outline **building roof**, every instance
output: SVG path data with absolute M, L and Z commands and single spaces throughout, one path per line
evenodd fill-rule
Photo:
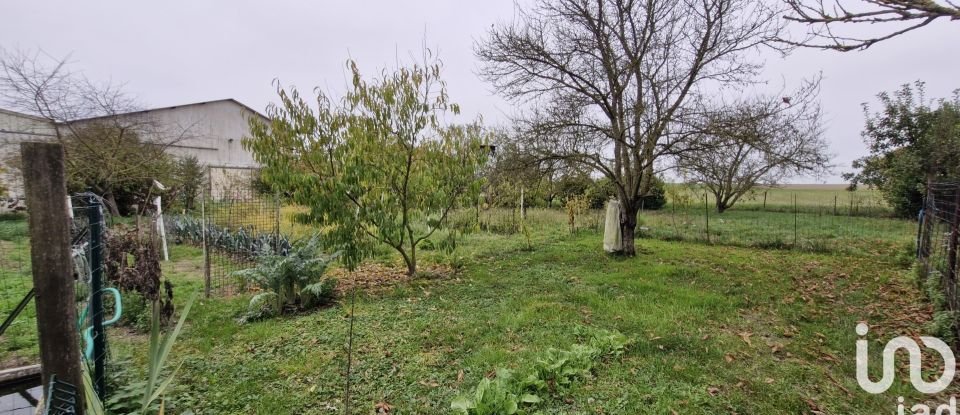
M 39 121 L 50 121 L 46 119 L 35 115 L 22 113 L 6 109 L 0 108 L 0 113 L 31 119 Z
M 118 116 L 138 114 L 143 114 L 157 111 L 168 110 L 187 107 L 196 106 L 222 102 L 230 102 L 235 104 L 261 117 L 265 120 L 270 119 L 266 115 L 232 98 L 231 98 L 199 102 L 165 107 L 161 107 L 123 113 L 72 120 L 69 122 L 77 122 L 94 120 L 104 118 L 109 118 Z

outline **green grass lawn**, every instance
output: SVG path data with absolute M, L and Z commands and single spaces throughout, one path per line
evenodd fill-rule
M 893 412 L 899 394 L 918 400 L 903 375 L 887 394 L 876 396 L 860 391 L 854 377 L 854 325 L 863 319 L 871 324 L 871 334 L 888 339 L 899 334 L 919 334 L 929 314 L 906 269 L 896 255 L 913 234 L 909 222 L 847 217 L 870 231 L 846 234 L 834 225 L 835 240 L 862 246 L 840 254 L 711 245 L 681 241 L 638 239 L 639 256 L 627 260 L 602 254 L 595 211 L 578 219 L 578 233 L 570 234 L 564 211 L 530 211 L 527 222 L 529 233 L 467 233 L 455 254 L 422 251 L 422 264 L 454 264 L 460 271 L 444 278 L 424 278 L 356 296 L 352 404 L 354 413 L 371 413 L 381 401 L 393 406 L 392 414 L 448 414 L 450 402 L 497 368 L 525 368 L 548 348 L 570 348 L 578 326 L 620 330 L 635 342 L 624 356 L 601 363 L 592 377 L 549 395 L 538 409 L 544 414 L 795 413 L 868 414 Z M 180 410 L 191 408 L 196 413 L 334 413 L 342 410 L 349 310 L 348 298 L 316 312 L 239 325 L 249 295 L 198 301 L 176 346 L 172 361 L 183 363 L 170 402 Z M 176 302 L 182 305 L 192 292 L 202 292 L 202 252 L 193 246 L 172 245 L 170 262 L 163 263 L 164 275 L 176 284 Z M 793 214 L 729 211 L 711 224 L 711 234 L 761 239 L 770 232 L 748 237 L 750 219 L 792 224 Z M 109 344 L 115 363 L 143 369 L 147 338 L 124 328 L 109 329 Z M 36 341 L 30 316 L 20 322 L 24 333 L 3 336 L 0 358 L 36 359 Z M 29 257 L 24 221 L 0 222 L 3 259 Z M 659 230 L 654 214 L 644 214 L 644 226 Z M 805 233 L 815 232 L 814 221 L 798 221 Z M 386 250 L 377 262 L 400 264 Z M 505 222 L 508 212 L 485 212 Z
M 814 213 L 793 213 L 770 211 L 729 210 L 720 215 L 713 211 L 706 212 L 703 208 L 678 210 L 669 207 L 656 211 L 645 211 L 640 214 L 641 236 L 649 238 L 704 242 L 723 245 L 771 248 L 794 248 L 807 251 L 845 253 L 864 253 L 881 254 L 911 252 L 915 243 L 917 225 L 915 221 L 859 216 L 838 216 Z
M 405 285 L 359 295 L 356 300 L 352 404 L 355 413 L 373 413 L 376 403 L 390 403 L 394 414 L 448 414 L 450 401 L 498 367 L 523 368 L 547 348 L 566 348 L 575 341 L 575 328 L 580 325 L 619 330 L 636 341 L 622 358 L 601 363 L 594 376 L 546 397 L 541 413 L 596 414 L 742 413 L 793 414 L 817 410 L 835 414 L 892 413 L 898 394 L 913 399 L 908 383 L 899 382 L 885 395 L 876 396 L 860 391 L 854 379 L 854 325 L 863 319 L 871 323 L 873 334 L 915 333 L 925 312 L 906 271 L 889 256 L 821 254 L 648 240 L 638 241 L 642 251 L 635 259 L 616 259 L 600 252 L 600 236 L 589 231 L 570 236 L 562 226 L 533 234 L 531 252 L 523 235 L 468 234 L 456 260 L 463 268 L 449 279 L 421 279 Z M 349 308 L 348 301 L 312 313 L 241 325 L 235 320 L 244 310 L 248 297 L 206 300 L 197 304 L 175 352 L 174 360 L 183 362 L 174 399 L 180 408 L 192 407 L 196 413 L 332 413 L 342 410 Z M 178 245 L 172 252 L 176 261 L 164 265 L 165 274 L 176 282 L 179 301 L 201 288 L 199 251 Z M 114 355 L 142 363 L 146 338 L 125 333 L 111 337 Z M 430 251 L 427 261 L 451 261 L 448 257 Z
M 32 278 L 30 272 L 29 243 L 26 220 L 6 217 L 0 223 L 0 319 L 5 319 L 32 288 Z M 0 369 L 37 361 L 38 355 L 35 317 L 36 311 L 32 301 L 11 325 L 3 336 L 0 336 Z
M 705 242 L 721 245 L 801 250 L 805 251 L 862 254 L 898 255 L 912 252 L 916 236 L 917 225 L 915 221 L 861 216 L 836 216 L 828 214 L 730 209 L 722 214 L 702 208 L 675 209 L 669 205 L 657 211 L 646 210 L 639 213 L 639 237 L 666 240 Z M 557 232 L 565 228 L 569 231 L 567 212 L 561 210 L 536 208 L 527 210 L 526 228 L 533 234 Z M 489 209 L 481 212 L 480 219 L 486 228 L 505 234 L 519 233 L 519 214 L 513 209 Z M 591 210 L 576 216 L 577 231 L 600 232 L 605 217 L 603 211 Z M 453 217 L 459 228 L 470 228 L 477 222 L 473 211 L 460 211 Z

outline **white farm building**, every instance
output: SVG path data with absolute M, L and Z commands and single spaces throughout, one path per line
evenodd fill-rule
M 179 137 L 167 146 L 167 152 L 175 156 L 195 156 L 200 163 L 210 168 L 211 189 L 222 193 L 227 182 L 241 177 L 248 177 L 249 173 L 258 166 L 250 153 L 242 148 L 241 139 L 249 134 L 249 118 L 256 117 L 267 120 L 263 114 L 233 99 L 223 99 L 133 112 L 109 116 L 124 121 L 142 120 L 160 128 L 151 129 L 142 139 L 151 140 L 150 134 L 160 134 Z M 44 118 L 0 109 L 0 183 L 9 190 L 2 197 L 12 203 L 23 198 L 23 189 L 19 168 L 19 143 L 26 141 L 56 141 L 56 132 L 53 124 Z M 104 118 L 104 117 L 71 121 L 71 123 L 82 123 Z

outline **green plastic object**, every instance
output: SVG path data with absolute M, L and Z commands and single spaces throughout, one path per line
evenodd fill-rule
M 89 304 L 81 314 L 78 323 L 78 329 L 82 332 L 84 344 L 84 357 L 88 360 L 93 360 L 93 327 L 88 327 L 84 330 L 83 325 L 89 309 Z M 115 323 L 122 317 L 122 304 L 120 292 L 114 288 L 106 288 L 101 290 L 112 294 L 114 298 L 115 310 L 114 316 L 110 319 L 103 322 L 103 326 L 106 327 Z
M 74 385 L 58 380 L 54 374 L 51 378 L 45 394 L 46 398 L 46 402 L 43 415 L 63 415 L 78 414 L 77 408 L 78 402 L 77 389 Z

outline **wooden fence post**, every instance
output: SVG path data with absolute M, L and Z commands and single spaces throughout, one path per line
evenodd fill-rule
M 29 226 L 33 282 L 36 295 L 36 310 L 43 386 L 49 385 L 52 376 L 77 388 L 77 414 L 84 410 L 82 387 L 81 358 L 75 303 L 76 296 L 70 245 L 70 220 L 68 209 L 63 146 L 55 143 L 21 143 L 21 152 L 26 200 L 29 211 Z

